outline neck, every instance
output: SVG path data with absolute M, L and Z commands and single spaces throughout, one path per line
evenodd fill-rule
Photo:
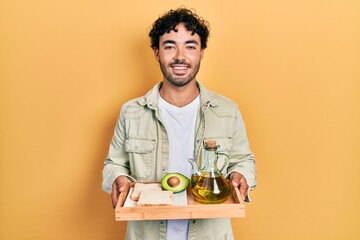
M 164 100 L 173 105 L 177 107 L 181 107 L 185 106 L 190 103 L 198 96 L 200 92 L 195 80 L 185 86 L 179 87 L 172 85 L 165 81 L 163 81 L 163 83 L 159 91 L 160 95 Z

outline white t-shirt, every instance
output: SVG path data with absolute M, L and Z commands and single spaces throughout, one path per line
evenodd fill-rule
M 191 177 L 192 169 L 191 165 L 188 161 L 189 158 L 194 158 L 195 154 L 195 128 L 200 100 L 199 96 L 186 106 L 179 108 L 170 104 L 159 96 L 158 104 L 160 111 L 160 115 L 168 135 L 169 149 L 169 168 L 168 172 L 178 172 L 189 178 Z M 183 240 L 188 239 L 188 220 L 167 220 L 167 240 Z

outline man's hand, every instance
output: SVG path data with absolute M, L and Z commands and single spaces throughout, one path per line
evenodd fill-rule
M 120 176 L 116 178 L 112 185 L 112 190 L 111 195 L 113 208 L 115 208 L 119 199 L 119 196 L 121 192 L 125 191 L 128 187 L 128 180 L 126 176 Z
M 240 191 L 241 198 L 244 200 L 247 198 L 249 186 L 244 176 L 241 174 L 237 172 L 233 172 L 230 177 L 231 184 L 235 187 L 238 187 Z

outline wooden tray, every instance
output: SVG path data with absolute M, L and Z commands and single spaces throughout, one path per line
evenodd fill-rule
M 135 183 L 129 183 L 129 188 L 120 194 L 118 203 L 115 209 L 115 217 L 116 221 L 143 220 L 153 220 L 176 219 L 192 219 L 215 218 L 232 218 L 245 217 L 245 206 L 244 202 L 240 197 L 240 193 L 238 188 L 232 188 L 232 193 L 226 202 L 219 204 L 203 204 L 195 202 L 195 201 L 191 192 L 191 188 L 190 183 L 186 190 L 187 192 L 187 206 L 181 206 L 176 205 L 168 206 L 150 206 L 142 207 L 138 206 L 134 207 L 123 207 L 129 191 L 131 187 L 133 187 Z

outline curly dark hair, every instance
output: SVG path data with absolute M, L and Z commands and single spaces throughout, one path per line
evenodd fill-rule
M 207 47 L 207 42 L 209 35 L 209 23 L 200 17 L 194 12 L 188 9 L 184 8 L 180 8 L 168 11 L 164 15 L 160 17 L 154 22 L 151 30 L 149 36 L 151 39 L 151 47 L 159 49 L 159 39 L 163 34 L 168 33 L 172 30 L 177 31 L 176 26 L 180 23 L 184 23 L 187 30 L 192 31 L 192 34 L 199 34 L 201 41 L 201 48 L 204 49 Z

